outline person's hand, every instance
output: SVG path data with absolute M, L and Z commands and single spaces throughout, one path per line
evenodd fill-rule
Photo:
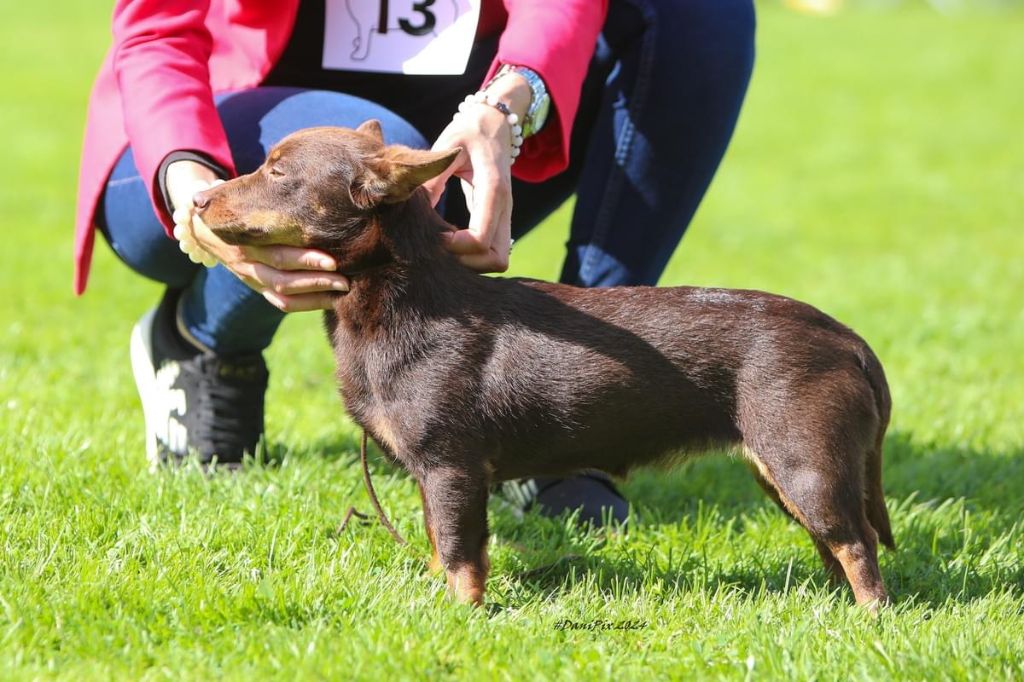
M 338 265 L 334 258 L 322 251 L 288 246 L 233 246 L 222 241 L 194 214 L 192 199 L 195 193 L 209 187 L 218 179 L 215 173 L 201 164 L 185 160 L 171 163 L 167 168 L 166 185 L 176 214 L 184 210 L 191 219 L 187 223 L 190 235 L 203 249 L 223 264 L 250 287 L 259 292 L 274 306 L 285 312 L 294 312 L 332 308 L 336 294 L 347 292 L 349 288 L 348 279 L 337 272 Z
M 437 204 L 444 191 L 447 180 L 453 175 L 460 178 L 470 216 L 468 229 L 445 233 L 446 247 L 466 266 L 481 272 L 504 272 L 508 268 L 511 243 L 512 192 L 511 187 L 511 131 L 504 115 L 494 107 L 484 104 L 471 104 L 447 126 L 433 146 L 434 151 L 461 147 L 463 151 L 445 173 L 425 183 L 433 204 Z M 528 83 L 519 75 L 508 75 L 497 81 L 487 90 L 508 104 L 511 111 L 522 117 L 529 106 L 531 92 Z

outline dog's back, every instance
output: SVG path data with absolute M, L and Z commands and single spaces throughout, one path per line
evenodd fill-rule
M 762 292 L 726 289 L 633 287 L 585 289 L 528 280 L 482 280 L 483 299 L 469 326 L 485 338 L 488 349 L 477 392 L 487 428 L 501 431 L 501 456 L 495 463 L 502 479 L 590 467 L 619 473 L 666 456 L 717 444 L 741 443 L 760 421 L 791 404 L 794 396 L 808 394 L 818 378 L 826 378 L 827 396 L 813 394 L 821 406 L 807 405 L 803 418 L 812 420 L 831 403 L 876 403 L 875 391 L 866 374 L 862 358 L 874 356 L 864 342 L 849 329 L 807 304 Z M 463 293 L 461 300 L 476 298 Z

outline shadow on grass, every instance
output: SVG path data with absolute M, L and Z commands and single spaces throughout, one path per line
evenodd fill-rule
M 882 553 L 882 567 L 888 586 L 896 600 L 936 605 L 949 601 L 968 602 L 1010 585 L 1024 585 L 1024 563 L 1017 549 L 1017 561 L 992 561 L 989 550 L 995 542 L 1024 542 L 1018 523 L 1024 509 L 1024 450 L 1006 452 L 916 443 L 910 433 L 891 432 L 885 442 L 884 486 L 895 528 L 898 551 Z M 796 589 L 799 585 L 832 586 L 814 553 L 747 557 L 716 564 L 682 546 L 667 565 L 637 551 L 614 557 L 593 550 L 604 544 L 600 534 L 569 530 L 565 525 L 529 514 L 522 522 L 503 514 L 495 523 L 498 533 L 527 555 L 545 558 L 537 568 L 525 572 L 518 583 L 531 596 L 546 598 L 583 579 L 599 589 L 617 594 L 638 592 L 656 581 L 672 590 L 734 590 L 752 595 Z M 639 516 L 638 531 L 675 526 L 682 518 L 694 519 L 709 508 L 740 533 L 746 519 L 767 509 L 780 514 L 755 483 L 745 464 L 737 459 L 714 455 L 687 463 L 671 471 L 641 470 L 622 486 Z M 358 468 L 359 431 L 297 449 L 274 444 L 268 450 L 268 462 L 280 462 L 285 456 L 348 459 Z M 371 444 L 371 474 L 408 475 Z M 552 562 L 551 547 L 563 548 L 569 559 Z M 810 538 L 800 537 L 801 541 L 810 549 Z
M 655 590 L 662 594 L 695 591 L 715 592 L 732 591 L 753 596 L 768 593 L 783 593 L 805 584 L 816 587 L 835 588 L 823 571 L 811 562 L 796 559 L 782 562 L 759 560 L 755 557 L 725 566 L 706 562 L 702 555 L 679 552 L 680 556 L 669 566 L 660 565 L 653 559 L 639 555 L 622 558 L 599 555 L 574 555 L 516 576 L 527 601 L 554 599 L 580 581 L 585 582 L 604 593 L 620 598 Z
M 265 445 L 262 454 L 262 461 L 266 466 L 277 467 L 287 458 L 292 457 L 304 460 L 318 458 L 328 461 L 333 461 L 341 459 L 350 459 L 357 464 L 360 444 L 361 432 L 357 430 L 350 433 L 340 433 L 330 438 L 315 440 L 299 446 L 291 445 L 279 442 L 272 442 Z
M 896 431 L 889 434 L 885 441 L 883 483 L 887 496 L 901 498 L 914 494 L 919 501 L 965 498 L 970 508 L 1010 514 L 1016 519 L 1024 507 L 1024 444 L 1012 450 L 995 450 L 915 443 L 911 434 Z
M 919 444 L 907 433 L 893 432 L 886 438 L 884 484 L 896 532 L 897 552 L 883 551 L 881 559 L 886 582 L 897 602 L 909 600 L 933 606 L 952 601 L 966 603 L 1011 586 L 1024 586 L 1024 557 L 1020 551 L 1024 538 L 1019 522 L 1024 510 L 1024 451 L 999 451 Z M 599 589 L 617 593 L 639 591 L 655 580 L 672 589 L 729 589 L 751 594 L 789 590 L 801 585 L 832 586 L 815 555 L 804 552 L 797 558 L 751 556 L 716 566 L 695 551 L 684 548 L 665 566 L 644 555 L 611 558 L 602 554 L 578 555 L 523 574 L 522 587 L 536 596 L 549 597 L 579 580 L 591 581 Z M 693 519 L 710 507 L 741 532 L 744 519 L 765 509 L 779 513 L 754 482 L 744 463 L 718 455 L 687 463 L 671 472 L 639 472 L 623 486 L 639 517 L 638 531 L 676 525 L 681 518 Z M 511 530 L 516 542 L 529 545 L 530 533 Z M 571 546 L 574 542 L 567 531 L 564 541 Z
M 354 466 L 359 467 L 359 455 L 362 436 L 362 431 L 357 428 L 350 433 L 340 433 L 332 437 L 319 439 L 297 447 L 278 442 L 271 443 L 265 447 L 264 463 L 270 466 L 279 466 L 287 456 L 305 460 L 316 458 L 326 461 L 349 460 Z M 408 472 L 398 463 L 389 458 L 377 445 L 373 440 L 368 439 L 368 460 L 372 473 L 379 471 L 383 474 L 409 476 Z
M 1024 448 L 1007 452 L 915 443 L 909 433 L 891 432 L 885 439 L 883 485 L 887 497 L 904 499 L 912 495 L 919 501 L 964 498 L 972 509 L 1007 513 L 1014 521 L 1024 506 Z M 655 519 L 667 522 L 695 511 L 700 503 L 740 512 L 761 504 L 766 498 L 747 470 L 746 465 L 734 458 L 712 454 L 706 458 L 691 461 L 670 472 L 640 471 L 626 483 L 625 488 L 632 503 Z
M 917 501 L 964 498 L 971 509 L 1005 512 L 1015 520 L 1024 507 L 1024 447 L 1007 452 L 915 443 L 911 435 L 903 432 L 891 432 L 885 440 L 883 486 L 888 497 L 902 499 L 913 495 Z M 699 506 L 715 506 L 734 513 L 748 511 L 763 504 L 766 498 L 749 473 L 745 464 L 733 457 L 715 454 L 690 461 L 669 471 L 654 469 L 638 470 L 623 486 L 627 496 L 647 523 L 671 523 L 684 516 L 696 513 Z M 266 448 L 264 461 L 269 465 L 279 465 L 286 457 L 309 458 L 318 457 L 330 461 L 347 458 L 357 466 L 361 431 L 318 440 L 297 448 L 274 442 Z M 402 467 L 389 458 L 370 440 L 370 469 L 389 475 L 407 475 Z

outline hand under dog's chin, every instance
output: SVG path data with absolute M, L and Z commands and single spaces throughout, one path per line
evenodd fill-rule
M 273 243 L 270 230 L 260 228 L 233 226 L 226 226 L 214 227 L 208 225 L 217 237 L 227 244 L 235 246 L 258 246 Z

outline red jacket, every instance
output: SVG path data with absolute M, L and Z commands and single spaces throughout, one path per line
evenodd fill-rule
M 95 210 L 110 171 L 130 142 L 137 166 L 152 198 L 154 209 L 169 231 L 171 224 L 155 184 L 158 167 L 168 153 L 182 149 L 202 151 L 226 169 L 234 169 L 224 131 L 214 105 L 213 93 L 250 88 L 259 84 L 279 58 L 289 40 L 300 0 L 118 0 L 114 11 L 112 44 L 91 93 L 79 178 L 76 218 L 74 289 L 79 295 L 85 289 L 95 237 Z M 542 133 L 529 140 L 515 168 L 516 177 L 539 182 L 567 166 L 569 139 L 583 81 L 607 7 L 607 0 L 483 0 L 481 32 L 504 25 L 493 70 L 502 62 L 528 66 L 540 74 L 548 86 L 556 111 Z

